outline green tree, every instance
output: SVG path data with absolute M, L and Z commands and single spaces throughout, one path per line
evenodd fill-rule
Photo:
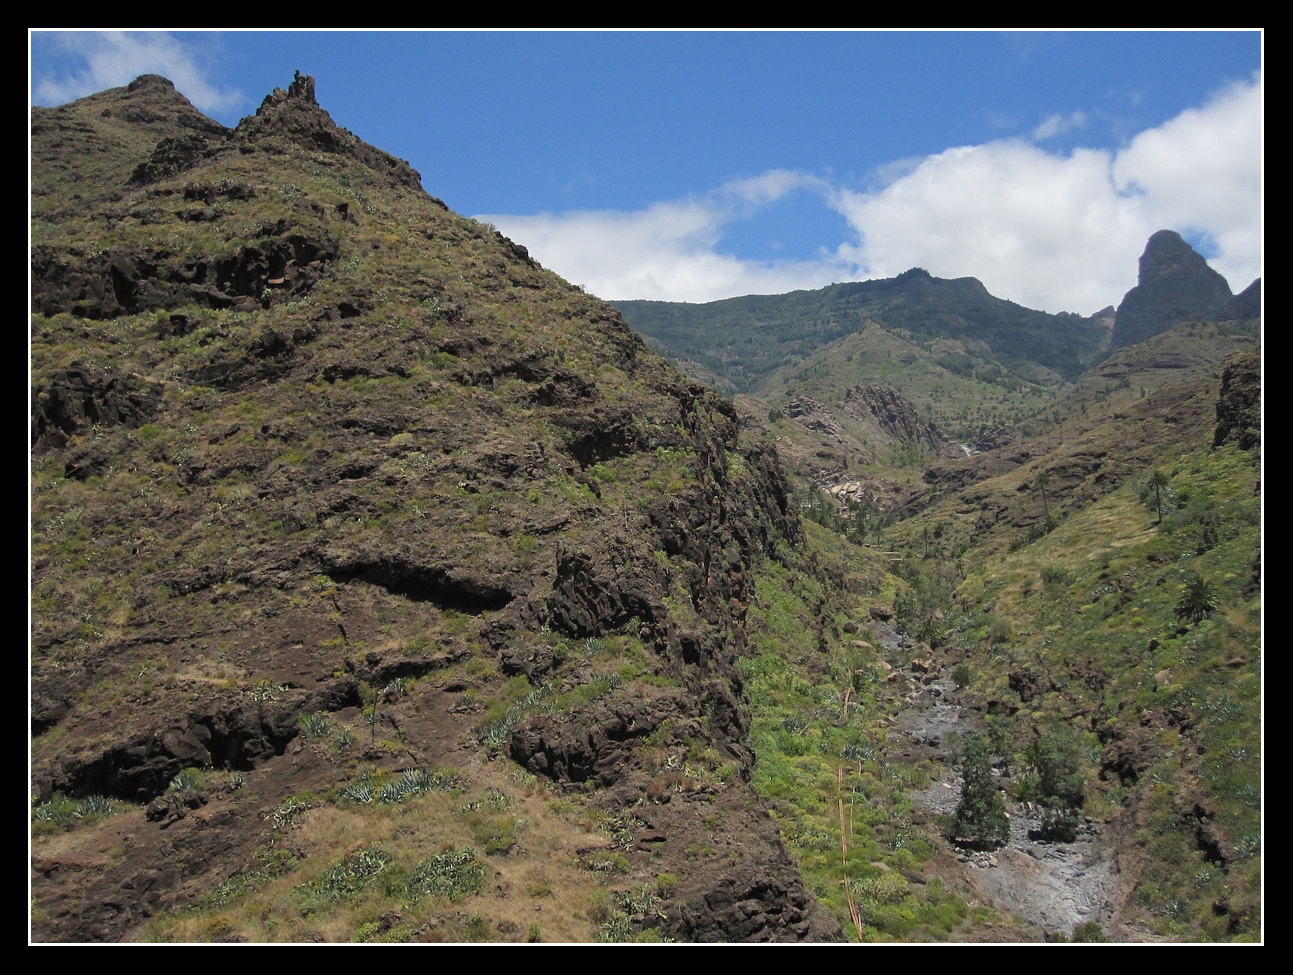
M 924 619 L 916 629 L 915 634 L 918 640 L 928 644 L 931 648 L 935 647 L 943 635 L 943 629 L 932 615 Z
M 956 810 L 953 831 L 956 841 L 980 848 L 992 848 L 1002 845 L 1009 839 L 1010 827 L 1003 800 L 994 783 L 988 743 L 980 733 L 973 733 L 966 737 L 962 771 L 963 784 L 961 797 Z
M 919 608 L 919 604 L 915 594 L 909 589 L 903 588 L 896 594 L 894 604 L 895 627 L 899 633 L 906 634 L 910 632 Z
M 1040 802 L 1043 808 L 1042 835 L 1050 839 L 1067 842 L 1075 840 L 1081 817 L 1080 811 L 1085 801 L 1085 780 L 1078 741 L 1072 730 L 1065 725 L 1049 730 L 1028 749 L 1028 758 L 1035 772 Z
M 1218 598 L 1215 591 L 1202 576 L 1196 573 L 1190 573 L 1186 580 L 1186 587 L 1174 609 L 1175 615 L 1182 620 L 1196 624 L 1209 617 L 1216 611 Z
M 1085 782 L 1082 770 L 1078 743 L 1071 729 L 1065 725 L 1046 732 L 1037 743 L 1037 771 L 1043 800 L 1052 800 L 1079 808 L 1085 803 Z

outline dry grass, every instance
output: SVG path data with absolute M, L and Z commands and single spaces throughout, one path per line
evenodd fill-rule
M 275 840 L 278 848 L 291 850 L 298 858 L 295 869 L 227 902 L 159 917 L 138 935 L 142 941 L 201 942 L 236 939 L 255 942 L 348 941 L 358 940 L 519 941 L 530 937 L 535 924 L 543 941 L 586 942 L 593 939 L 595 905 L 606 881 L 580 865 L 577 850 L 606 842 L 578 798 L 554 800 L 549 787 L 500 760 L 464 770 L 459 789 L 429 794 L 394 805 L 350 806 L 319 804 Z M 482 857 L 488 870 L 483 891 L 455 903 L 431 896 L 415 903 L 397 889 L 383 889 L 382 876 L 409 871 L 428 857 L 444 851 L 481 847 L 465 804 L 492 790 L 507 796 L 508 808 L 492 815 L 515 828 L 516 844 L 504 855 Z M 380 850 L 391 858 L 379 879 L 357 895 L 340 899 L 323 912 L 310 913 L 307 894 L 311 884 L 318 885 L 330 870 L 362 850 Z

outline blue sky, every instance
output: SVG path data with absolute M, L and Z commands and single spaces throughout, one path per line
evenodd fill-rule
M 1144 33 L 387 33 L 381 32 L 31 33 L 31 101 L 48 106 L 125 83 L 145 72 L 165 74 L 201 110 L 231 126 L 297 70 L 316 76 L 319 101 L 340 125 L 415 165 L 426 189 L 459 212 L 492 222 L 550 267 L 602 297 L 700 301 L 746 293 L 771 293 L 899 273 L 915 265 L 945 277 L 976 275 L 996 294 L 1032 307 L 1088 313 L 1117 302 L 1135 282 L 1137 259 L 1149 234 L 1166 226 L 1186 234 L 1238 291 L 1262 272 L 1262 35 L 1257 31 Z

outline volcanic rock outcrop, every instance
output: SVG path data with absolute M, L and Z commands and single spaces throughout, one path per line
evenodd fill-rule
M 1238 297 L 1232 296 L 1229 284 L 1176 231 L 1162 230 L 1151 236 L 1139 261 L 1138 285 L 1125 295 L 1117 310 L 1111 340 L 1114 349 L 1144 341 L 1175 326 L 1191 320 L 1223 320 L 1252 317 L 1260 313 L 1260 284 L 1257 280 Z

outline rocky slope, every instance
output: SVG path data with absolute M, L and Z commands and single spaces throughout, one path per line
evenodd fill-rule
M 838 938 L 838 923 L 817 908 L 749 787 L 748 715 L 740 670 L 751 569 L 766 559 L 790 558 L 803 535 L 774 451 L 741 435 L 733 407 L 652 355 L 615 310 L 539 267 L 521 247 L 426 195 L 414 170 L 337 126 L 315 101 L 313 80 L 300 75 L 231 131 L 205 119 L 158 76 L 33 116 L 32 389 L 32 791 L 51 822 L 57 803 L 95 796 L 136 805 L 73 829 L 38 829 L 33 851 L 33 936 L 39 940 L 119 940 L 145 921 L 257 876 L 257 862 L 318 864 L 328 817 L 355 816 L 342 863 L 394 864 L 411 855 L 396 839 L 352 845 L 374 820 L 339 791 L 431 769 L 462 791 L 493 784 L 550 817 L 533 788 L 571 796 L 588 820 L 614 821 L 616 883 L 671 877 L 650 912 L 573 908 L 569 937 L 651 930 L 679 938 L 773 940 Z M 457 914 L 413 898 L 381 923 L 408 938 L 454 937 Z M 496 938 L 512 939 L 542 883 L 472 908 Z M 307 910 L 289 928 L 228 926 L 201 936 L 357 938 L 356 929 L 302 928 Z M 471 853 L 498 877 L 529 862 L 524 840 Z M 460 823 L 417 835 L 432 848 L 456 845 Z M 607 842 L 597 833 L 567 857 L 575 870 Z M 506 768 L 533 784 L 516 794 Z

